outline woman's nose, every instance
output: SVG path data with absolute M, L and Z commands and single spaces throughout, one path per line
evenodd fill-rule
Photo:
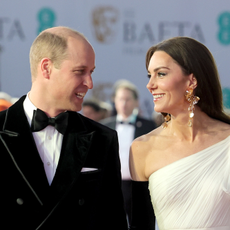
M 149 80 L 148 84 L 146 86 L 149 91 L 155 88 L 156 88 L 156 83 L 153 77 L 150 77 Z

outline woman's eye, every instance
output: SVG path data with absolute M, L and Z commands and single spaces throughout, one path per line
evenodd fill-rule
M 149 75 L 148 73 L 147 76 L 150 80 L 151 76 L 150 73 Z
M 167 74 L 160 72 L 158 72 L 158 76 L 161 77 L 165 76 Z

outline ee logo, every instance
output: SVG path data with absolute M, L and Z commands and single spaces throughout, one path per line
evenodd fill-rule
M 218 34 L 218 38 L 221 44 L 222 43 L 224 45 L 229 45 L 230 43 L 230 12 L 225 12 L 221 14 L 218 18 L 219 29 Z
M 228 109 L 230 109 L 230 88 L 225 87 L 222 89 L 223 99 L 224 107 Z
M 37 17 L 39 23 L 37 31 L 37 35 L 38 34 L 44 30 L 55 26 L 56 16 L 55 12 L 52 9 L 48 8 L 43 8 L 38 12 Z

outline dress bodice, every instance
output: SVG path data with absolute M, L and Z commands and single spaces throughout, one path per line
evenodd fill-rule
M 159 228 L 161 230 L 180 230 L 184 229 L 195 230 L 230 230 L 230 136 L 225 139 L 201 151 L 187 157 L 181 159 L 160 169 L 152 174 L 149 178 L 149 187 L 151 198 Z

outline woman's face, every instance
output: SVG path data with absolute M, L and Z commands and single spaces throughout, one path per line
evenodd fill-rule
M 152 56 L 150 60 L 148 68 L 149 80 L 147 87 L 150 92 L 153 96 L 153 100 L 155 105 L 155 112 L 161 112 L 173 114 L 174 113 L 179 111 L 177 110 L 188 108 L 188 104 L 185 100 L 185 93 L 189 86 L 190 81 L 189 76 L 187 76 L 183 73 L 181 68 L 166 52 L 162 51 L 156 51 Z

